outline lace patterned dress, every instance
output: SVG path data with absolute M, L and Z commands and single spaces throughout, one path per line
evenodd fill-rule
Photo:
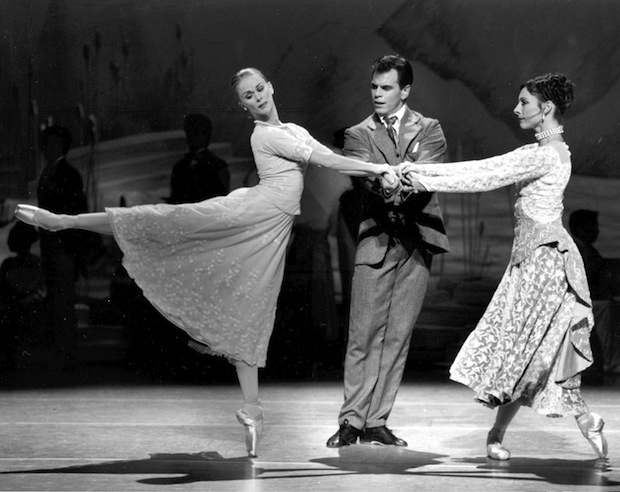
M 123 264 L 149 301 L 168 319 L 213 353 L 261 367 L 265 365 L 269 340 L 273 329 L 277 301 L 282 281 L 286 249 L 295 215 L 299 214 L 305 168 L 314 149 L 325 147 L 311 137 L 307 131 L 294 124 L 271 125 L 256 121 L 251 144 L 260 181 L 255 187 L 237 189 L 226 196 L 214 198 L 197 203 L 174 205 L 163 204 L 107 209 L 115 237 L 124 255 Z
M 419 165 L 413 170 L 422 174 L 420 181 L 428 190 L 442 192 L 483 192 L 516 183 L 515 235 L 509 264 L 483 316 L 464 344 L 451 367 L 451 379 L 471 387 L 477 401 L 492 407 L 521 398 L 521 402 L 548 416 L 576 415 L 588 411 L 580 391 L 580 372 L 593 363 L 589 340 L 593 322 L 590 297 L 582 259 L 574 242 L 562 224 L 563 194 L 571 174 L 570 152 L 564 143 L 555 143 L 548 146 L 529 144 L 504 155 L 487 159 L 449 164 Z

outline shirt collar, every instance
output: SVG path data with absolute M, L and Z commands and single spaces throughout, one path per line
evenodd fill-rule
M 399 110 L 394 113 L 387 115 L 381 119 L 384 124 L 385 124 L 386 117 L 387 118 L 393 116 L 397 117 L 397 120 L 396 125 L 400 125 L 400 121 L 401 122 L 406 110 L 406 105 L 403 105 Z

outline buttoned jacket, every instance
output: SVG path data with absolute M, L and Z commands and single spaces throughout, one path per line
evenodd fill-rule
M 403 194 L 396 198 L 386 196 L 380 186 L 380 180 L 367 178 L 363 203 L 362 218 L 359 230 L 356 254 L 356 264 L 378 265 L 383 260 L 391 242 L 398 241 L 410 248 L 417 248 L 424 254 L 436 254 L 449 251 L 449 245 L 437 196 L 433 193 Z M 388 134 L 387 129 L 375 113 L 363 121 L 345 131 L 344 154 L 367 162 L 386 163 L 395 166 L 404 161 L 443 162 L 446 146 L 444 134 L 438 121 L 424 116 L 406 107 L 398 133 L 398 146 L 394 145 Z

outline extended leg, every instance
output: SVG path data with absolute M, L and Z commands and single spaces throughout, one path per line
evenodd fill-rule
M 23 222 L 51 231 L 58 231 L 68 229 L 80 229 L 98 233 L 110 235 L 113 233 L 109 218 L 105 212 L 89 213 L 74 215 L 55 214 L 43 209 L 30 205 L 19 204 L 15 213 L 16 217 Z

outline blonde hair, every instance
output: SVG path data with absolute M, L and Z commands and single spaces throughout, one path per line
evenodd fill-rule
M 232 77 L 231 82 L 231 86 L 234 90 L 243 78 L 253 75 L 257 75 L 262 78 L 265 82 L 269 81 L 261 71 L 257 69 L 252 67 L 247 67 L 249 68 L 244 68 L 240 70 Z

